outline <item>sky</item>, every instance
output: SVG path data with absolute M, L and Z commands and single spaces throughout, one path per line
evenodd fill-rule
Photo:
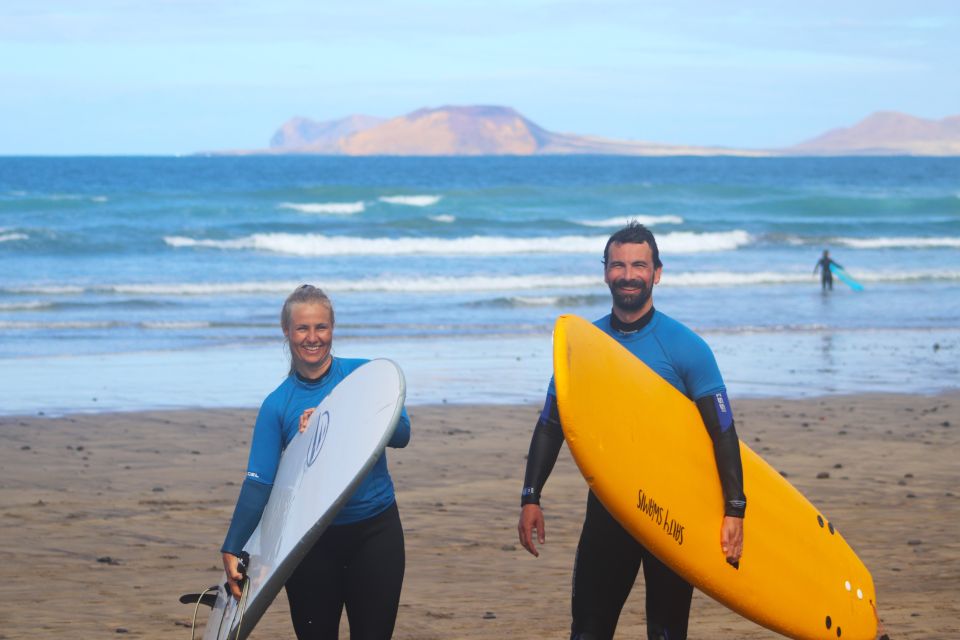
M 0 0 L 0 155 L 169 155 L 211 150 L 264 148 L 281 124 L 295 115 L 323 121 L 358 113 L 391 118 L 425 107 L 484 104 L 509 106 L 551 131 L 675 144 L 773 148 L 795 144 L 836 127 L 850 126 L 875 111 L 891 110 L 934 119 L 960 114 L 960 2 L 949 0 L 660 1 L 634 0 L 164 0 Z

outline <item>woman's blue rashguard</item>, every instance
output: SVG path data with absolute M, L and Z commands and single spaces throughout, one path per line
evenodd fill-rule
M 340 381 L 368 360 L 333 358 L 330 368 L 318 381 L 307 381 L 294 374 L 289 375 L 264 401 L 258 414 L 254 430 L 247 472 L 230 526 L 221 551 L 238 555 L 258 524 L 270 495 L 282 452 L 299 430 L 299 420 L 305 410 L 316 407 Z M 333 521 L 333 525 L 350 524 L 371 518 L 385 511 L 395 502 L 394 489 L 384 452 Z M 397 448 L 405 447 L 410 440 L 410 421 L 404 407 L 399 423 L 387 446 Z

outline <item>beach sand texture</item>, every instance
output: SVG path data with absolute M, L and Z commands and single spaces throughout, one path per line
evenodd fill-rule
M 6 605 L 0 611 L 0 638 L 189 638 L 192 607 L 179 604 L 178 595 L 216 584 L 222 573 L 218 551 L 243 477 L 254 410 L 195 411 L 0 418 L 0 592 Z M 406 535 L 407 567 L 396 639 L 505 638 L 566 638 L 569 626 L 570 575 L 586 497 L 586 487 L 565 448 L 544 492 L 547 541 L 538 560 L 527 554 L 517 542 L 518 498 L 530 435 L 539 410 L 534 406 L 432 406 L 412 408 L 413 436 L 408 449 L 388 451 Z M 960 637 L 960 420 L 960 392 L 937 396 L 862 395 L 796 400 L 734 400 L 740 436 L 787 477 L 833 521 L 874 574 L 884 632 L 893 640 Z M 697 592 L 691 616 L 690 638 L 779 638 Z M 257 639 L 294 638 L 282 593 L 250 637 Z M 624 608 L 617 638 L 645 638 L 642 577 Z

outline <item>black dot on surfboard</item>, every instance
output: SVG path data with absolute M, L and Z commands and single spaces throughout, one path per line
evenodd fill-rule
M 841 629 L 838 625 L 837 630 L 837 632 L 836 633 L 838 638 L 841 637 Z
M 830 616 L 827 616 L 825 621 L 827 630 L 828 629 L 830 629 L 832 625 L 832 620 Z
M 822 517 L 823 516 L 818 515 L 817 518 L 818 523 L 821 528 L 824 526 L 824 521 Z
M 833 527 L 832 523 L 828 523 L 828 529 L 832 536 L 835 532 L 834 525 Z

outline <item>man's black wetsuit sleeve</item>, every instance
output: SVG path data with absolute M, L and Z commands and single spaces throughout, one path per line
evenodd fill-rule
M 724 498 L 725 516 L 744 518 L 746 506 L 746 498 L 743 487 L 743 475 L 739 443 L 729 402 L 725 392 L 701 397 L 695 402 L 713 442 L 716 463 Z
M 521 496 L 521 505 L 534 504 L 540 504 L 540 493 L 555 464 L 564 440 L 557 407 L 556 397 L 548 393 L 544 406 L 533 433 L 527 460 L 523 490 Z

